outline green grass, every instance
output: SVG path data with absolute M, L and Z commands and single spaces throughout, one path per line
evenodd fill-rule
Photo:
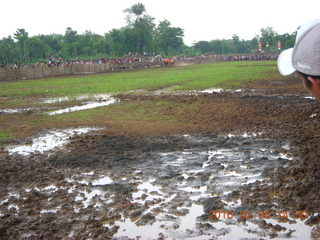
M 174 103 L 167 101 L 159 101 L 157 102 L 147 101 L 136 103 L 130 103 L 113 105 L 105 108 L 98 108 L 64 114 L 52 116 L 50 121 L 65 122 L 71 121 L 75 119 L 96 122 L 103 120 L 123 121 L 130 120 L 141 120 L 145 121 L 152 120 L 165 120 L 161 112 L 162 111 L 169 108 L 180 108 L 182 109 L 186 107 L 182 104 Z
M 11 134 L 5 133 L 3 131 L 2 133 L 0 129 L 0 146 L 4 145 L 2 144 L 4 143 L 12 138 Z
M 48 79 L 26 80 L 10 82 L 0 82 L 0 96 L 8 96 L 12 97 L 23 96 L 48 96 L 52 95 L 59 96 L 74 95 L 88 93 L 119 92 L 131 90 L 144 89 L 155 89 L 163 87 L 176 86 L 177 90 L 194 90 L 225 86 L 232 88 L 240 86 L 243 81 L 258 80 L 277 74 L 275 62 L 265 61 L 259 62 L 234 62 L 194 65 L 182 67 L 167 68 L 149 69 L 132 72 L 124 72 L 100 74 L 85 76 L 69 77 Z
M 196 90 L 212 88 L 240 88 L 244 82 L 254 80 L 271 79 L 278 74 L 275 62 L 234 62 L 207 64 L 198 64 L 181 67 L 150 69 L 136 71 L 101 74 L 48 79 L 26 80 L 7 82 L 0 82 L 0 97 L 9 97 L 0 99 L 0 109 L 11 108 L 40 107 L 58 109 L 78 104 L 76 100 L 54 103 L 43 103 L 43 97 L 58 96 L 75 96 L 80 94 L 101 93 L 117 93 L 140 89 L 151 90 L 166 87 L 172 87 L 177 90 Z M 62 128 L 78 126 L 107 126 L 119 123 L 129 126 L 133 122 L 165 122 L 176 123 L 187 112 L 197 111 L 202 104 L 200 100 L 190 104 L 163 99 L 155 101 L 146 99 L 137 101 L 123 101 L 114 105 L 53 116 L 49 116 L 36 111 L 32 113 L 0 114 L 0 146 L 14 138 L 26 137 L 42 129 L 55 128 Z

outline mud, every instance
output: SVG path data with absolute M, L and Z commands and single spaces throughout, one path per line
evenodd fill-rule
M 320 135 L 320 108 L 317 100 L 306 98 L 297 79 L 275 79 L 271 81 L 250 84 L 240 91 L 201 93 L 191 95 L 160 92 L 156 95 L 119 95 L 120 103 L 133 102 L 139 103 L 165 101 L 191 105 L 198 103 L 199 108 L 179 113 L 170 107 L 161 109 L 161 114 L 180 120 L 173 123 L 169 121 L 150 121 L 142 123 L 131 122 L 118 124 L 113 122 L 109 129 L 72 139 L 65 149 L 39 153 L 32 153 L 28 156 L 1 154 L 0 169 L 0 239 L 49 239 L 53 238 L 76 239 L 282 239 L 319 239 L 320 183 L 319 139 Z M 231 211 L 233 216 L 213 218 L 212 212 Z M 243 218 L 243 214 L 249 210 L 252 217 Z
M 28 155 L 34 153 L 44 153 L 48 154 L 48 152 L 53 150 L 59 148 L 68 143 L 68 139 L 75 136 L 75 135 L 79 135 L 94 131 L 101 130 L 101 128 L 72 128 L 74 129 L 53 130 L 49 130 L 45 135 L 32 139 L 26 139 L 26 144 L 22 145 L 8 145 L 5 149 L 9 154 L 13 154 Z

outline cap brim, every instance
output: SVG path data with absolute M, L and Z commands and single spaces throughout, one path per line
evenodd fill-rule
M 297 70 L 293 68 L 292 63 L 292 58 L 293 48 L 292 48 L 284 51 L 280 54 L 277 61 L 278 69 L 281 74 L 282 75 L 287 76 L 285 75 L 289 75 L 296 71 Z

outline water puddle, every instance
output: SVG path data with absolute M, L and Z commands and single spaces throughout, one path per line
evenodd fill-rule
M 101 101 L 105 101 L 109 100 L 111 96 L 107 94 L 91 94 L 93 95 L 88 94 L 85 94 L 77 96 L 70 97 L 72 96 L 68 96 L 49 98 L 43 99 L 42 102 L 46 104 L 51 104 L 63 102 L 70 101 L 77 101 L 92 100 Z
M 316 98 L 312 96 L 305 96 L 300 98 L 309 99 L 316 100 Z
M 247 91 L 249 90 L 237 89 L 232 89 L 214 88 L 206 89 L 202 90 L 186 91 L 176 91 L 174 88 L 179 86 L 172 86 L 170 87 L 161 89 L 154 91 L 154 95 L 159 95 L 166 94 L 171 95 L 169 94 L 182 95 L 197 95 L 200 93 L 205 93 L 209 94 L 216 93 L 222 93 L 226 92 L 233 93 L 237 93 Z
M 19 109 L 0 109 L 0 114 L 8 114 L 21 113 L 25 113 L 33 111 L 38 111 L 41 109 L 39 108 L 19 108 L 21 109 L 17 108 Z
M 216 93 L 229 92 L 233 93 L 242 92 L 245 90 L 241 89 L 234 89 L 236 90 L 230 89 L 214 88 L 210 88 L 212 89 L 208 89 L 197 91 L 199 93 L 210 93 L 208 94 Z
M 56 130 L 49 130 L 48 133 L 43 136 L 38 137 L 31 140 L 30 144 L 20 145 L 16 146 L 8 146 L 4 149 L 10 153 L 8 154 L 18 154 L 27 156 L 33 153 L 40 153 L 42 154 L 53 149 L 60 148 L 64 145 L 68 143 L 68 139 L 76 135 L 83 134 L 93 131 L 101 130 L 101 128 L 72 128 L 74 129 Z
M 45 113 L 51 115 L 57 115 L 65 113 L 78 111 L 90 109 L 100 107 L 107 106 L 115 103 L 119 101 L 107 94 L 83 94 L 85 95 L 73 96 L 74 97 L 69 96 L 65 96 L 52 98 L 40 99 L 40 102 L 43 104 L 50 105 L 58 103 L 73 101 L 79 101 L 83 102 L 78 105 Z M 11 109 L 0 109 L 0 114 L 8 114 L 21 113 L 36 112 L 45 111 L 54 107 L 50 106 L 45 107 L 40 107 L 21 108 Z M 26 99 L 26 101 L 34 101 L 34 99 Z
M 50 200 L 45 202 L 38 210 L 41 215 L 59 215 L 64 214 L 62 210 L 61 193 L 65 194 L 72 213 L 82 215 L 94 211 L 107 217 L 102 221 L 104 227 L 111 228 L 117 225 L 117 229 L 114 239 L 238 239 L 248 238 L 253 239 L 309 239 L 312 228 L 299 219 L 289 219 L 284 221 L 274 217 L 262 220 L 256 216 L 246 221 L 240 220 L 239 211 L 246 211 L 242 205 L 239 193 L 241 186 L 257 181 L 265 181 L 268 172 L 280 166 L 284 166 L 291 159 L 286 154 L 290 148 L 288 142 L 279 140 L 255 138 L 258 134 L 241 134 L 225 136 L 199 136 L 185 135 L 180 137 L 186 142 L 186 148 L 178 151 L 162 151 L 158 150 L 141 156 L 144 161 L 132 161 L 126 162 L 118 168 L 111 169 L 103 173 L 93 170 L 70 176 L 58 184 L 54 183 L 30 188 L 19 194 L 12 193 L 4 200 L 0 202 L 1 207 L 5 206 L 8 211 L 19 211 L 23 206 L 15 203 L 12 199 L 24 198 L 24 194 L 30 194 L 35 191 L 44 193 Z M 232 218 L 222 217 L 218 219 L 211 219 L 211 211 L 219 210 L 232 211 Z M 270 206 L 270 210 L 282 210 L 275 204 Z M 256 211 L 261 207 L 265 203 L 260 203 Z M 76 134 L 84 132 L 79 130 Z M 57 203 L 53 204 L 56 197 Z M 0 215 L 6 213 L 0 211 Z
M 283 224 L 274 219 L 269 220 L 272 224 L 287 227 L 283 232 L 278 233 L 260 228 L 257 223 L 247 221 L 247 224 L 239 224 L 234 217 L 231 221 L 220 220 L 212 222 L 209 218 L 209 212 L 219 208 L 235 211 L 243 210 L 240 199 L 235 199 L 234 196 L 241 186 L 247 184 L 264 179 L 264 171 L 284 165 L 290 159 L 285 153 L 289 147 L 287 142 L 280 143 L 267 139 L 249 139 L 259 134 L 242 134 L 242 136 L 230 136 L 223 142 L 212 142 L 205 151 L 203 148 L 188 149 L 188 151 L 158 153 L 157 164 L 144 168 L 144 173 L 151 178 L 138 185 L 138 191 L 132 194 L 132 201 L 148 207 L 143 213 L 140 219 L 134 220 L 124 217 L 114 223 L 120 226 L 116 237 L 130 237 L 142 239 L 155 239 L 160 236 L 171 239 L 212 239 L 213 235 L 219 239 L 237 239 L 249 236 L 257 238 L 277 236 L 281 239 L 297 238 L 311 232 L 311 227 L 307 226 L 301 221 L 296 224 Z M 199 141 L 191 136 L 184 135 L 192 141 Z M 143 201 L 140 200 L 143 195 Z
M 47 113 L 49 115 L 56 115 L 73 112 L 101 107 L 106 106 L 113 104 L 117 102 L 117 100 L 109 95 L 101 94 L 98 94 L 94 95 L 83 95 L 72 98 L 70 97 L 64 97 L 48 99 L 44 100 L 44 103 L 50 104 L 60 102 L 75 100 L 80 101 L 86 100 L 90 99 L 90 101 L 84 103 L 84 104 L 77 106 L 70 107 L 62 109 L 61 109 Z

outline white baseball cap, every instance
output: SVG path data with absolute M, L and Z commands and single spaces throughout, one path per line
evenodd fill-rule
M 279 56 L 277 61 L 279 72 L 283 75 L 289 75 L 296 71 L 299 71 L 306 74 L 314 76 L 320 76 L 320 19 L 316 19 L 305 24 L 301 26 L 298 30 L 294 47 L 286 50 L 282 52 Z

